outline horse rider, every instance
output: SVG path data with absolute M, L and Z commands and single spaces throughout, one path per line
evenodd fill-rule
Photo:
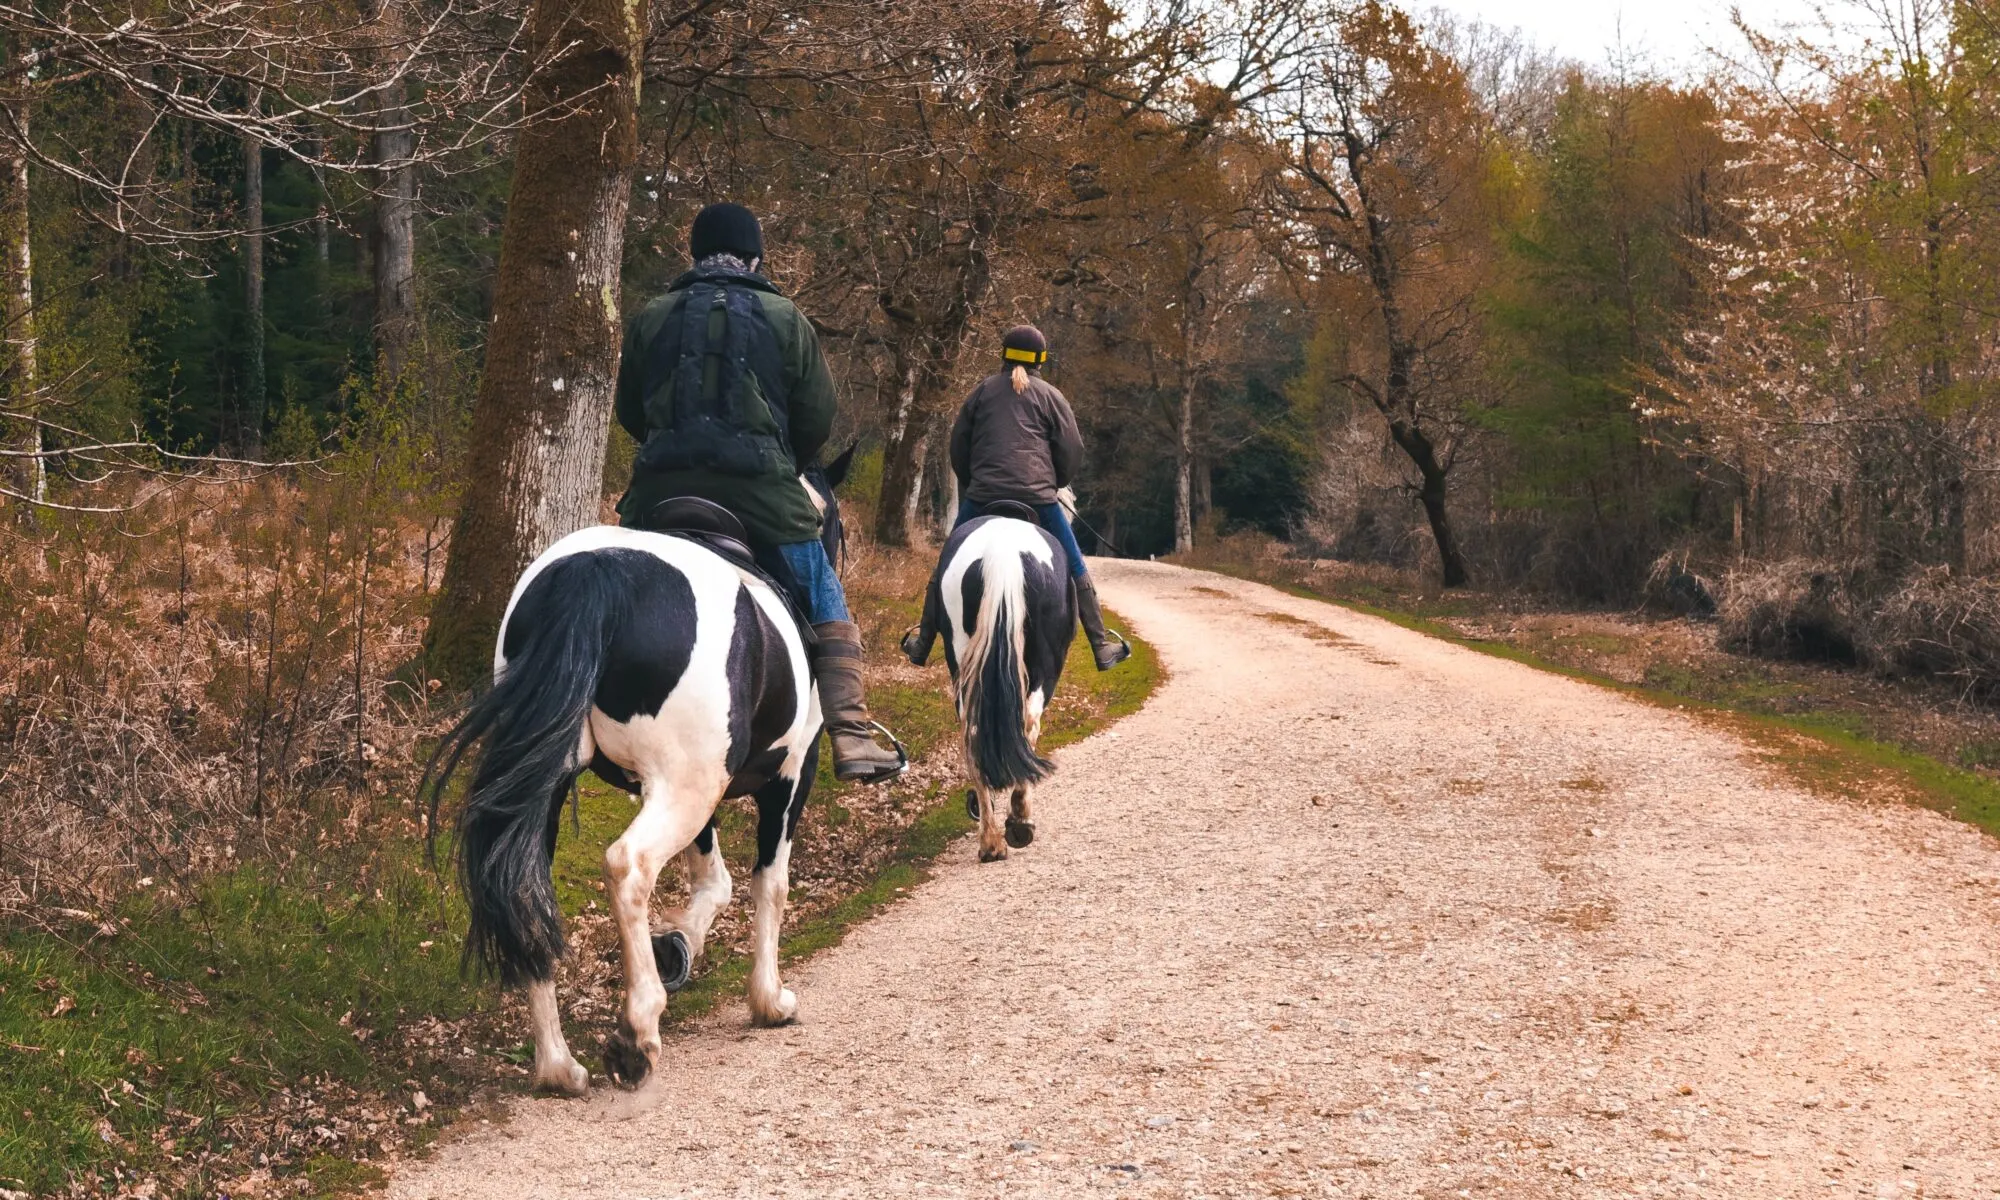
M 1082 457 L 1082 441 L 1072 408 L 1061 391 L 1040 376 L 1049 355 L 1045 336 L 1031 325 L 1010 328 L 1002 338 L 1002 370 L 984 378 L 965 401 L 950 433 L 950 457 L 962 494 L 954 527 L 973 519 L 990 503 L 1011 501 L 1032 506 L 1042 527 L 1057 538 L 1066 552 L 1079 615 L 1099 671 L 1107 670 L 1130 657 L 1130 645 L 1105 626 L 1095 589 L 1059 494 L 1073 479 Z M 903 636 L 901 649 L 915 665 L 926 664 L 936 635 L 927 606 L 924 621 Z
M 903 760 L 877 744 L 864 696 L 861 640 L 821 537 L 821 513 L 800 477 L 830 436 L 837 403 L 832 378 L 810 321 L 759 272 L 765 254 L 761 226 L 751 210 L 720 202 L 703 208 L 693 220 L 689 243 L 694 266 L 630 320 L 625 336 L 616 391 L 616 419 L 640 444 L 630 484 L 618 506 L 622 525 L 645 528 L 649 513 L 664 500 L 693 496 L 721 505 L 739 517 L 763 558 L 774 549 L 818 639 L 811 658 L 838 780 L 876 783 L 896 775 Z

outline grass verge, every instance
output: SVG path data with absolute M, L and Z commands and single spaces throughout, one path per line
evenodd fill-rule
M 458 974 L 463 919 L 454 888 L 428 871 L 409 810 L 386 801 L 378 830 L 333 849 L 307 844 L 168 894 L 164 886 L 105 913 L 53 912 L 37 926 L 0 932 L 0 1195 L 150 1196 L 345 1195 L 381 1180 L 383 1162 L 422 1146 L 456 1113 L 519 1085 L 527 1060 L 517 1004 Z M 957 725 L 941 666 L 921 674 L 895 662 L 892 635 L 914 611 L 907 599 L 854 596 L 871 636 L 871 700 L 920 761 L 909 782 L 877 790 L 836 785 L 823 767 L 794 856 L 795 892 L 784 952 L 792 960 L 838 943 L 849 928 L 925 879 L 939 853 L 972 828 L 957 798 Z M 589 785 L 561 841 L 554 870 L 574 946 L 564 970 L 565 1010 L 581 1054 L 608 1032 L 618 992 L 602 959 L 609 942 L 599 862 L 634 810 L 623 793 Z M 1044 747 L 1065 745 L 1140 707 L 1161 675 L 1154 650 L 1135 636 L 1133 661 L 1113 673 L 1096 673 L 1079 638 L 1045 728 Z M 710 955 L 691 987 L 675 997 L 671 1020 L 687 1021 L 743 985 L 748 905 L 736 903 L 711 938 Z M 724 854 L 742 875 L 755 843 L 748 802 L 724 806 Z

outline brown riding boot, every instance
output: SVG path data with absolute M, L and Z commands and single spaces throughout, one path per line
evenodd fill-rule
M 1098 671 L 1105 671 L 1130 657 L 1132 649 L 1122 636 L 1106 627 L 1092 580 L 1086 577 L 1075 580 L 1078 615 L 1091 647 Z
M 811 659 L 825 726 L 832 749 L 836 779 L 874 784 L 896 777 L 907 767 L 907 757 L 901 745 L 884 727 L 870 719 L 865 702 L 862 675 L 862 648 L 858 628 L 850 621 L 832 621 L 813 626 L 819 642 Z M 894 750 L 883 749 L 873 739 L 878 731 L 896 745 Z

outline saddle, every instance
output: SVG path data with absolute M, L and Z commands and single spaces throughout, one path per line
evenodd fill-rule
M 980 507 L 980 515 L 1017 519 L 1039 526 L 1040 515 L 1033 506 L 1021 501 L 1002 499 L 988 502 Z
M 639 527 L 649 531 L 692 541 L 717 554 L 732 565 L 768 584 L 785 606 L 797 626 L 809 653 L 818 642 L 809 617 L 809 609 L 797 580 L 782 556 L 773 550 L 762 556 L 752 549 L 751 538 L 741 519 L 730 509 L 701 497 L 681 496 L 660 501 L 647 511 Z

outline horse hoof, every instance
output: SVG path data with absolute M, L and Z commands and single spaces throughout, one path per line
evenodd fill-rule
M 1005 847 L 990 849 L 982 846 L 979 857 L 982 863 L 1002 861 L 1008 857 L 1008 853 Z
M 976 789 L 968 789 L 965 795 L 966 812 L 969 819 L 976 821 L 980 819 L 981 811 L 979 798 Z
M 1033 842 L 1035 834 L 1034 825 L 1030 822 L 1009 817 L 1005 824 L 1005 839 L 1008 845 L 1017 849 L 1026 847 Z
M 664 988 L 670 993 L 679 991 L 687 985 L 691 976 L 692 956 L 688 939 L 679 929 L 653 935 L 651 940 L 657 968 Z
M 544 1094 L 575 1098 L 587 1095 L 589 1088 L 589 1074 L 581 1065 L 573 1061 L 564 1064 L 552 1066 L 544 1070 L 538 1068 L 534 1083 L 534 1090 Z
M 753 1023 L 762 1028 L 774 1028 L 792 1025 L 798 1022 L 798 1003 L 796 995 L 789 989 L 781 989 L 775 1004 L 770 1011 L 753 1012 Z
M 603 1063 L 606 1075 L 617 1086 L 628 1089 L 636 1088 L 645 1080 L 652 1068 L 652 1061 L 629 1033 L 621 1030 L 607 1039 L 603 1051 Z

